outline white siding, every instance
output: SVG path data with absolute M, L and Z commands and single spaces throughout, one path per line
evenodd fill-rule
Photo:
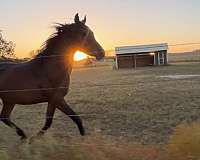
M 137 53 L 142 53 L 149 52 L 147 53 L 160 51 L 164 50 L 168 50 L 168 44 L 166 43 L 160 43 L 162 44 L 158 44 L 144 45 L 132 46 L 116 47 L 115 50 L 117 55 L 123 54 L 134 53 L 132 54 Z

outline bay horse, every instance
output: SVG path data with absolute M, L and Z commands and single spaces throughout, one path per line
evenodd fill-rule
M 1 121 L 10 127 L 16 130 L 16 132 L 22 139 L 26 139 L 27 137 L 23 130 L 19 128 L 16 124 L 11 121 L 10 115 L 14 108 L 15 104 L 26 105 L 42 103 L 46 102 L 48 103 L 46 115 L 46 120 L 44 126 L 38 134 L 40 135 L 45 133 L 50 127 L 52 123 L 55 110 L 58 109 L 70 117 L 74 121 L 78 128 L 81 135 L 85 135 L 85 131 L 81 119 L 70 107 L 63 98 L 67 95 L 70 83 L 70 75 L 72 71 L 73 59 L 74 54 L 78 50 L 96 58 L 98 60 L 102 59 L 105 54 L 104 50 L 96 40 L 94 35 L 90 28 L 86 24 L 86 17 L 82 20 L 79 19 L 79 15 L 77 13 L 72 24 L 55 24 L 56 32 L 50 36 L 48 40 L 44 43 L 40 52 L 32 60 L 22 63 L 0 63 L 0 98 L 2 99 L 3 107 L 0 116 L 0 121 Z

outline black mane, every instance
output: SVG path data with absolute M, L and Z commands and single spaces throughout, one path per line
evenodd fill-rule
M 56 23 L 56 25 L 54 25 L 54 27 L 56 30 L 56 32 L 51 35 L 50 36 L 42 45 L 41 48 L 36 56 L 36 58 L 38 57 L 49 56 L 57 54 L 59 54 L 55 52 L 55 48 L 59 46 L 64 45 L 62 43 L 64 39 L 71 39 L 72 37 L 71 38 L 70 33 L 74 30 L 72 29 L 74 25 L 75 24 L 64 24 Z
M 77 13 L 74 19 L 74 23 L 70 24 L 57 24 L 55 33 L 51 35 L 43 45 L 41 50 L 35 59 L 28 61 L 24 63 L 5 63 L 0 66 L 0 99 L 2 100 L 3 106 L 0 116 L 0 121 L 4 122 L 8 126 L 16 131 L 16 132 L 22 139 L 26 139 L 27 137 L 23 130 L 18 127 L 15 123 L 11 121 L 10 116 L 14 108 L 15 104 L 28 105 L 42 103 L 47 102 L 48 104 L 46 115 L 46 120 L 44 125 L 38 133 L 37 135 L 40 136 L 44 134 L 51 126 L 55 110 L 58 109 L 70 117 L 76 124 L 78 128 L 81 135 L 85 135 L 85 131 L 82 122 L 80 118 L 70 107 L 65 101 L 65 97 L 69 90 L 70 80 L 70 76 L 72 72 L 73 62 L 73 56 L 77 50 L 84 51 L 88 55 L 96 57 L 97 61 L 103 58 L 105 54 L 105 52 L 101 46 L 96 40 L 90 29 L 85 25 L 86 21 L 86 16 L 81 22 Z M 61 59 L 53 58 L 55 56 L 63 57 Z M 50 60 L 46 60 L 46 57 L 53 57 Z M 41 57 L 37 59 L 37 57 Z M 99 52 L 92 52 L 97 51 Z

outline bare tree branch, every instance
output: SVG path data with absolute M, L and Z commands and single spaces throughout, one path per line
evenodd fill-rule
M 15 44 L 11 41 L 6 41 L 3 37 L 2 32 L 1 34 L 1 29 L 0 31 L 0 56 L 3 57 L 13 57 L 14 56 Z

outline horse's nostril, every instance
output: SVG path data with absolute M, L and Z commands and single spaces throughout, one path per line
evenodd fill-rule
M 100 60 L 104 58 L 105 54 L 104 50 L 101 51 L 101 53 L 100 51 L 96 57 L 97 60 Z
M 99 56 L 96 57 L 97 60 L 101 60 L 103 58 Z
M 104 58 L 104 54 L 96 56 L 96 59 L 99 60 L 100 60 Z

